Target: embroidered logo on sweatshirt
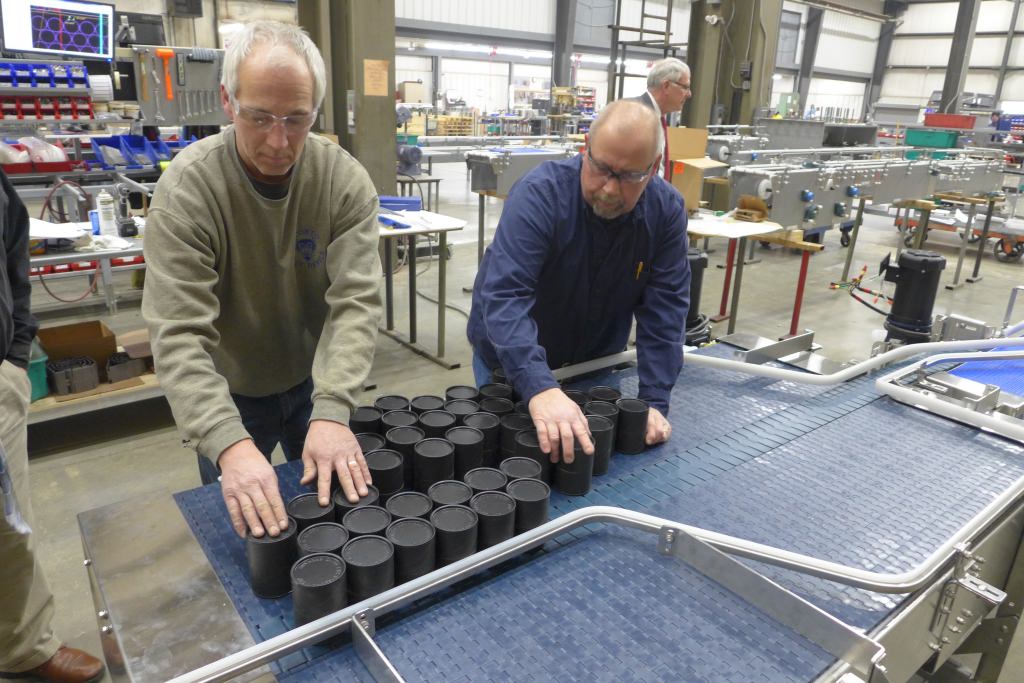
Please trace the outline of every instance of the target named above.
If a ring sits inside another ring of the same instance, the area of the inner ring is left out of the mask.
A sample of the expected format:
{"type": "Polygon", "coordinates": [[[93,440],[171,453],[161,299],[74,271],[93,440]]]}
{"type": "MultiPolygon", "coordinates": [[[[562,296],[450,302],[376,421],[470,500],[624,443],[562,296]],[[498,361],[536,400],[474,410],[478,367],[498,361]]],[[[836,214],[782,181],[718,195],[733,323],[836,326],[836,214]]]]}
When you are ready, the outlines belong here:
{"type": "Polygon", "coordinates": [[[325,261],[326,255],[326,251],[325,247],[321,245],[317,233],[312,229],[304,228],[299,230],[296,245],[297,259],[309,269],[314,269],[322,267],[325,261]]]}

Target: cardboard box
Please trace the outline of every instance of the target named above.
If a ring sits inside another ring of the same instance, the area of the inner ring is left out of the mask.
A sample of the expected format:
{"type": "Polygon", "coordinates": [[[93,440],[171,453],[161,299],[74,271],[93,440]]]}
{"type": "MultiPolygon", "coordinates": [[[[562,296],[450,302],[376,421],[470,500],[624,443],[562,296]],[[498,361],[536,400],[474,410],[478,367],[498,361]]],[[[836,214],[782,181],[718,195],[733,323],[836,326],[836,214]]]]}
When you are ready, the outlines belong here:
{"type": "Polygon", "coordinates": [[[678,189],[683,196],[687,212],[693,212],[699,208],[704,178],[712,176],[723,175],[728,167],[727,164],[704,157],[678,160],[672,162],[672,171],[671,184],[678,189]]]}
{"type": "Polygon", "coordinates": [[[403,102],[414,103],[428,103],[428,96],[426,86],[422,82],[414,81],[402,81],[398,86],[399,99],[403,102]]]}
{"type": "Polygon", "coordinates": [[[101,383],[107,380],[105,369],[110,355],[116,352],[116,339],[114,334],[102,321],[90,321],[86,322],[40,329],[37,336],[50,361],[54,361],[72,357],[87,356],[95,360],[99,371],[101,383]]]}
{"type": "Polygon", "coordinates": [[[698,158],[704,158],[706,154],[708,133],[706,129],[674,127],[668,127],[667,133],[669,152],[669,159],[674,161],[698,158]]]}

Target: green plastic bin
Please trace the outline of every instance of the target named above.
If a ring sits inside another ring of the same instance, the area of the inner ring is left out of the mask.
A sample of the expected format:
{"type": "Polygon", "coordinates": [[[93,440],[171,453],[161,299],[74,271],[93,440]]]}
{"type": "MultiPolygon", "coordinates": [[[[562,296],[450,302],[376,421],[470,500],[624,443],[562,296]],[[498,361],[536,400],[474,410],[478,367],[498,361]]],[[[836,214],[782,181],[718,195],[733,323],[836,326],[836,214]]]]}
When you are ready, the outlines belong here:
{"type": "Polygon", "coordinates": [[[31,346],[29,369],[28,372],[31,385],[31,401],[36,401],[49,395],[50,392],[47,379],[46,366],[48,361],[48,357],[37,339],[34,339],[31,346]]]}
{"type": "Polygon", "coordinates": [[[936,148],[955,148],[958,137],[958,132],[954,131],[922,129],[908,129],[905,134],[905,144],[909,146],[936,148]]]}

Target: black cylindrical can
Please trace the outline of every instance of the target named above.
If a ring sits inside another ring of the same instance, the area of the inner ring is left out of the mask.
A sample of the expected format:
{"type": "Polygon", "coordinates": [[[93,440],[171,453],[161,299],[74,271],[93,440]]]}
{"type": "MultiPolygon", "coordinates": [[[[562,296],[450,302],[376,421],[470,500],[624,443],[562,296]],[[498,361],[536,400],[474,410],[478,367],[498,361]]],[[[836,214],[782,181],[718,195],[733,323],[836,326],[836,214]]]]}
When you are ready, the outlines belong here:
{"type": "Polygon", "coordinates": [[[455,385],[447,388],[445,394],[446,401],[461,399],[477,401],[480,395],[478,390],[475,386],[463,385],[455,385]]]}
{"type": "Polygon", "coordinates": [[[364,454],[365,458],[372,480],[382,497],[388,497],[404,488],[404,461],[402,455],[397,451],[390,449],[379,449],[364,454]]]}
{"type": "Polygon", "coordinates": [[[349,511],[356,508],[366,506],[377,505],[380,499],[379,492],[375,486],[371,485],[367,485],[367,496],[362,497],[355,503],[350,503],[344,493],[344,490],[340,488],[334,492],[332,499],[335,507],[335,522],[342,524],[345,514],[349,511]]]}
{"type": "Polygon", "coordinates": [[[289,526],[273,538],[267,533],[258,538],[247,532],[246,539],[246,550],[250,584],[254,593],[261,598],[280,598],[291,590],[290,569],[298,557],[297,534],[297,523],[293,520],[289,520],[289,526]]]}
{"type": "Polygon", "coordinates": [[[699,322],[701,318],[701,302],[703,278],[708,261],[707,254],[694,247],[689,247],[687,257],[691,273],[689,295],[689,305],[686,323],[686,329],[693,329],[699,322]]]}
{"type": "Polygon", "coordinates": [[[930,340],[934,304],[942,271],[945,266],[945,260],[938,252],[910,249],[901,252],[897,267],[889,266],[886,272],[886,280],[897,282],[892,305],[884,324],[889,339],[895,338],[911,344],[930,340]]]}
{"type": "Polygon", "coordinates": [[[584,407],[584,415],[597,415],[608,418],[612,425],[612,434],[613,450],[617,431],[617,427],[619,415],[619,410],[616,404],[600,401],[590,401],[584,407]]]}
{"type": "Polygon", "coordinates": [[[445,403],[444,410],[455,416],[457,425],[463,425],[466,416],[479,412],[479,405],[476,401],[472,401],[467,399],[455,399],[445,403]]]}
{"type": "Polygon", "coordinates": [[[382,431],[386,434],[391,429],[398,427],[417,425],[418,417],[412,410],[397,410],[385,413],[381,418],[382,426],[382,431]]]}
{"type": "Polygon", "coordinates": [[[390,541],[380,536],[362,536],[351,540],[342,549],[342,558],[347,565],[348,591],[349,602],[353,604],[395,587],[394,549],[390,541]]]}
{"type": "Polygon", "coordinates": [[[476,552],[477,546],[478,520],[477,514],[470,508],[465,506],[447,506],[436,509],[431,516],[431,522],[435,528],[436,536],[437,566],[441,567],[466,557],[476,552]]]}
{"type": "Polygon", "coordinates": [[[469,502],[474,492],[469,485],[463,482],[454,480],[445,480],[434,483],[428,491],[428,495],[432,503],[434,509],[450,505],[468,505],[469,502]]]}
{"type": "Polygon", "coordinates": [[[407,427],[397,427],[388,431],[386,435],[386,442],[387,448],[397,451],[402,455],[404,472],[405,489],[413,489],[414,446],[425,438],[423,430],[418,427],[409,426],[407,427]]]}
{"type": "Polygon", "coordinates": [[[483,459],[482,466],[491,466],[499,462],[500,418],[492,413],[484,412],[479,412],[465,418],[465,426],[479,430],[483,435],[482,455],[483,459]]]}
{"type": "Polygon", "coordinates": [[[491,383],[498,383],[509,384],[507,374],[503,368],[499,367],[492,370],[491,379],[491,383]]]}
{"type": "Polygon", "coordinates": [[[478,493],[472,498],[470,506],[478,514],[478,550],[482,550],[507,540],[514,535],[516,502],[511,497],[500,491],[492,490],[478,493]]]}
{"type": "MultiPolygon", "coordinates": [[[[374,450],[378,450],[385,447],[385,439],[381,434],[365,432],[356,434],[356,439],[362,453],[367,453],[374,450]]],[[[335,472],[335,478],[337,477],[335,472]]]]}
{"type": "Polygon", "coordinates": [[[566,463],[563,458],[553,467],[552,478],[554,487],[561,492],[570,496],[579,496],[584,495],[590,491],[594,464],[594,456],[585,454],[577,440],[574,445],[573,463],[566,463]]]}
{"type": "Polygon", "coordinates": [[[431,499],[425,494],[413,491],[404,491],[393,496],[388,500],[385,507],[391,514],[393,519],[412,518],[428,519],[433,507],[431,499]]]}
{"type": "Polygon", "coordinates": [[[510,399],[490,397],[485,397],[478,402],[480,406],[481,411],[493,414],[500,418],[513,412],[514,408],[514,404],[510,399]]]}
{"type": "Polygon", "coordinates": [[[645,449],[645,443],[649,406],[645,401],[638,399],[624,398],[619,400],[616,404],[619,409],[619,417],[616,432],[616,450],[624,454],[639,454],[645,449]]]}
{"type": "Polygon", "coordinates": [[[414,446],[414,464],[413,471],[414,489],[422,493],[426,493],[430,486],[436,482],[454,478],[454,445],[445,439],[437,438],[428,438],[421,441],[414,446]]]}
{"type": "Polygon", "coordinates": [[[522,458],[534,461],[540,467],[540,479],[546,482],[550,482],[550,472],[551,468],[550,455],[542,452],[536,430],[532,429],[527,429],[516,435],[516,441],[515,458],[522,458]]]}
{"type": "Polygon", "coordinates": [[[509,483],[507,490],[508,495],[516,501],[516,510],[515,533],[519,534],[541,525],[548,521],[550,494],[550,487],[543,482],[535,479],[520,479],[509,483]]]}
{"type": "Polygon", "coordinates": [[[393,544],[396,558],[395,569],[396,584],[401,584],[435,570],[435,530],[429,521],[417,518],[405,518],[393,522],[386,531],[386,537],[393,544]]]}
{"type": "Polygon", "coordinates": [[[409,407],[409,401],[405,396],[392,395],[378,397],[373,404],[385,413],[397,410],[407,410],[409,407]]]}
{"type": "Polygon", "coordinates": [[[431,410],[439,410],[443,409],[444,403],[444,399],[438,396],[430,395],[423,395],[413,398],[410,402],[410,409],[418,415],[431,410]]]}
{"type": "MultiPolygon", "coordinates": [[[[539,462],[531,458],[525,457],[513,457],[505,460],[500,464],[500,469],[506,476],[509,482],[519,479],[526,478],[543,479],[543,469],[539,462]]],[[[524,432],[521,434],[526,434],[529,432],[524,432]]]]}
{"type": "Polygon", "coordinates": [[[344,515],[343,524],[352,539],[362,536],[375,535],[382,536],[387,527],[392,522],[390,514],[385,508],[377,506],[365,506],[351,510],[344,515]]]}
{"type": "Polygon", "coordinates": [[[581,408],[590,400],[587,394],[583,391],[571,389],[563,389],[563,393],[581,408]]]}
{"type": "Polygon", "coordinates": [[[513,389],[510,385],[501,383],[489,383],[481,386],[479,390],[481,398],[486,397],[490,397],[511,399],[513,396],[513,389]]]}
{"type": "Polygon", "coordinates": [[[524,415],[529,417],[530,413],[528,403],[524,401],[519,401],[514,404],[514,412],[518,414],[524,415]]]}
{"type": "Polygon", "coordinates": [[[531,418],[523,415],[512,413],[501,418],[501,426],[500,449],[501,450],[502,460],[516,456],[516,437],[520,432],[533,429],[534,425],[531,418]]]}
{"type": "Polygon", "coordinates": [[[381,419],[384,414],[382,410],[374,406],[358,406],[352,412],[349,419],[349,428],[354,434],[367,433],[381,433],[381,419]]]}
{"type": "Polygon", "coordinates": [[[347,604],[346,564],[336,554],[318,553],[303,557],[293,564],[290,572],[295,626],[306,624],[345,608],[347,604]]]}
{"type": "Polygon", "coordinates": [[[504,489],[507,483],[507,478],[505,474],[498,469],[482,467],[467,472],[463,479],[466,484],[470,486],[474,494],[476,494],[486,491],[500,491],[504,489]]]}
{"type": "Polygon", "coordinates": [[[428,411],[419,416],[419,426],[424,431],[426,438],[444,438],[445,433],[450,429],[456,425],[456,416],[444,410],[438,411],[428,411]]]}
{"type": "Polygon", "coordinates": [[[484,435],[480,430],[465,426],[459,426],[448,430],[445,435],[446,439],[454,444],[455,450],[455,479],[461,479],[470,470],[483,466],[484,450],[484,435]]]}
{"type": "Polygon", "coordinates": [[[612,422],[608,418],[598,415],[587,415],[588,424],[594,448],[594,455],[593,476],[603,476],[608,470],[611,456],[614,449],[614,431],[612,422]]]}
{"type": "Polygon", "coordinates": [[[335,522],[326,522],[309,526],[298,534],[298,557],[320,553],[331,553],[340,556],[341,549],[349,539],[348,531],[341,525],[335,522]]]}
{"type": "Polygon", "coordinates": [[[287,505],[287,515],[296,521],[299,532],[312,525],[323,522],[334,521],[334,504],[329,500],[327,506],[319,506],[318,493],[305,493],[292,498],[287,505]]]}
{"type": "Polygon", "coordinates": [[[618,399],[622,398],[620,391],[614,387],[598,385],[590,388],[587,393],[590,401],[597,401],[611,403],[615,403],[618,399]]]}

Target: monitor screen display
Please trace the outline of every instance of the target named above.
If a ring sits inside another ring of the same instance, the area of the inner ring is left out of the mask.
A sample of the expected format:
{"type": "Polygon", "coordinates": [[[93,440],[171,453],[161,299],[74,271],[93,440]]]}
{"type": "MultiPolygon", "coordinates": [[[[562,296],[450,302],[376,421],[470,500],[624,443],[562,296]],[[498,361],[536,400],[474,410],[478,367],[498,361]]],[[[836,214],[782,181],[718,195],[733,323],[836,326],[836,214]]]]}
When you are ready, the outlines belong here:
{"type": "Polygon", "coordinates": [[[114,5],[101,3],[66,0],[0,0],[4,48],[9,51],[39,53],[65,57],[100,59],[111,59],[113,55],[113,27],[114,5]]]}

